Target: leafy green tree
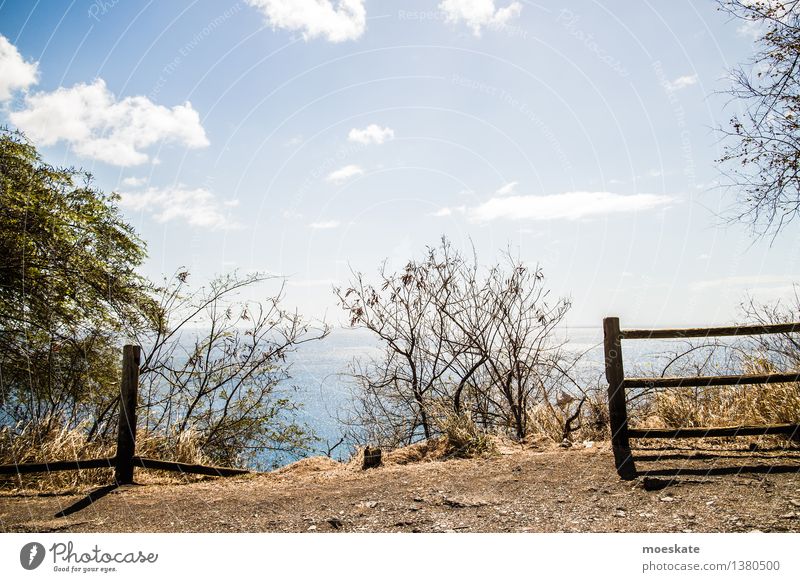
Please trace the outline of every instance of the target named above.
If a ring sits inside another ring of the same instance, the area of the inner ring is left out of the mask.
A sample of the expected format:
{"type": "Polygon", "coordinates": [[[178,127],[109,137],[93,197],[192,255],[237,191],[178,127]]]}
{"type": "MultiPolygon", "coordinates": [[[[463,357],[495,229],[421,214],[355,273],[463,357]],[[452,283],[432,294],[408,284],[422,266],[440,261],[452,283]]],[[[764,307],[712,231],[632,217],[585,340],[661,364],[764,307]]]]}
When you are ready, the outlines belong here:
{"type": "Polygon", "coordinates": [[[117,198],[95,189],[90,175],[71,168],[55,168],[45,163],[21,133],[0,128],[0,320],[0,402],[3,423],[35,422],[76,424],[106,402],[109,391],[114,389],[118,356],[116,337],[134,317],[141,318],[148,310],[147,281],[135,272],[145,256],[145,245],[122,218],[115,204],[117,198]]]}
{"type": "Polygon", "coordinates": [[[330,330],[324,323],[314,329],[297,314],[280,308],[282,290],[262,301],[240,301],[236,294],[265,282],[263,275],[238,276],[234,273],[216,278],[205,288],[190,290],[186,271],[159,286],[136,273],[146,255],[145,246],[117,209],[117,196],[94,189],[91,175],[69,168],[55,168],[45,163],[22,134],[0,128],[0,398],[0,427],[14,427],[43,441],[56,430],[79,428],[89,441],[112,441],[117,427],[120,345],[130,340],[145,350],[141,367],[139,417],[142,437],[155,437],[159,456],[170,457],[189,442],[202,458],[226,464],[260,464],[266,449],[273,461],[309,452],[314,434],[295,419],[300,406],[290,396],[287,356],[304,342],[324,338],[330,330]]]}

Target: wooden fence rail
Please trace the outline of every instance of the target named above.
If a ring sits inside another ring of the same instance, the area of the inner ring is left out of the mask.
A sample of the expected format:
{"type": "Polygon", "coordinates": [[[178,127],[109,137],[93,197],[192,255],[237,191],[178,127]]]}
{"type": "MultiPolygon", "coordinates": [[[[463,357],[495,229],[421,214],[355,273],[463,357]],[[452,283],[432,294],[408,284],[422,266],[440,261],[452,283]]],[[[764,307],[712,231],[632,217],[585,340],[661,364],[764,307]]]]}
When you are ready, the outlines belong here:
{"type": "Polygon", "coordinates": [[[603,320],[604,338],[605,368],[608,390],[609,415],[613,450],[617,472],[624,479],[634,479],[637,473],[629,442],[630,438],[691,438],[778,434],[787,435],[797,440],[800,435],[800,424],[788,424],[757,426],[711,427],[699,427],[668,429],[630,429],[628,424],[626,388],[669,388],[686,386],[695,387],[745,385],[793,382],[800,382],[800,372],[765,374],[708,376],[694,377],[625,378],[622,345],[622,339],[664,339],[699,338],[787,333],[800,333],[800,323],[792,323],[768,325],[675,329],[642,329],[620,330],[618,317],[608,317],[603,320]]]}
{"type": "Polygon", "coordinates": [[[16,475],[45,472],[105,468],[114,468],[115,485],[133,484],[134,480],[134,467],[140,468],[216,476],[229,476],[245,474],[250,472],[242,469],[191,464],[143,458],[135,455],[136,423],[136,412],[138,401],[139,369],[141,354],[141,347],[127,344],[123,347],[122,370],[120,389],[119,419],[116,456],[108,458],[0,465],[0,475],[16,475]]]}

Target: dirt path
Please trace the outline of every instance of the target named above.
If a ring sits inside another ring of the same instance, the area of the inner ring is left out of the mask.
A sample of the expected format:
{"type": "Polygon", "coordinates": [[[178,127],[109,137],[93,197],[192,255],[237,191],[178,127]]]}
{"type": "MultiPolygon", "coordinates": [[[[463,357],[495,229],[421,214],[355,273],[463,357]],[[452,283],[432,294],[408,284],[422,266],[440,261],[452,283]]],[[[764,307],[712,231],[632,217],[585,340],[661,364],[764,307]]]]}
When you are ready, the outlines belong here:
{"type": "Polygon", "coordinates": [[[627,482],[617,479],[607,445],[587,449],[507,450],[494,458],[427,462],[405,465],[390,465],[364,472],[323,459],[309,459],[276,473],[204,481],[180,485],[143,485],[118,490],[66,518],[53,518],[54,514],[82,498],[77,494],[46,496],[0,494],[0,531],[143,532],[337,532],[665,532],[800,531],[800,452],[766,452],[730,451],[709,453],[672,450],[639,451],[638,469],[653,471],[650,477],[627,482]],[[678,467],[685,472],[673,477],[678,467]]]}

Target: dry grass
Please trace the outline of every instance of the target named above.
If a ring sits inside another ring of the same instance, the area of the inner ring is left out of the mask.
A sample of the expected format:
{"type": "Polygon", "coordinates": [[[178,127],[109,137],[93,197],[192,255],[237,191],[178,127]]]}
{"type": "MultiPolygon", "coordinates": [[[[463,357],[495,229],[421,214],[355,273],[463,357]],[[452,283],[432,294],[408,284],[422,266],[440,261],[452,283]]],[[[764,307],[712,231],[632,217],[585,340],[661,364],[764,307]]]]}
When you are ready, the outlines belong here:
{"type": "MultiPolygon", "coordinates": [[[[86,430],[82,427],[72,429],[60,428],[47,429],[45,424],[30,424],[14,429],[7,427],[0,428],[0,464],[8,465],[51,461],[105,458],[114,457],[116,450],[116,441],[111,439],[90,441],[86,438],[86,430]]],[[[58,491],[71,490],[88,485],[104,485],[113,481],[113,468],[104,468],[6,476],[0,476],[0,489],[8,491],[58,491]]],[[[168,439],[161,435],[143,432],[137,433],[137,454],[145,457],[189,463],[205,464],[206,460],[199,449],[197,434],[187,431],[168,439]]],[[[138,470],[135,477],[139,483],[172,483],[195,480],[199,478],[169,472],[146,470],[138,470]]]]}
{"type": "MultiPolygon", "coordinates": [[[[666,427],[691,426],[759,425],[766,424],[800,423],[800,383],[781,383],[774,384],[672,389],[657,393],[652,401],[651,414],[655,421],[666,427]]],[[[745,367],[745,374],[765,374],[777,372],[768,361],[761,359],[751,359],[745,367]]]]}
{"type": "MultiPolygon", "coordinates": [[[[594,390],[587,397],[580,411],[579,417],[571,423],[572,430],[569,436],[570,440],[575,441],[587,440],[592,441],[606,440],[610,437],[608,423],[608,407],[604,394],[594,390]]],[[[566,420],[576,411],[577,401],[564,407],[554,406],[543,403],[539,404],[528,411],[528,438],[539,438],[544,437],[555,443],[562,442],[566,420]]]]}

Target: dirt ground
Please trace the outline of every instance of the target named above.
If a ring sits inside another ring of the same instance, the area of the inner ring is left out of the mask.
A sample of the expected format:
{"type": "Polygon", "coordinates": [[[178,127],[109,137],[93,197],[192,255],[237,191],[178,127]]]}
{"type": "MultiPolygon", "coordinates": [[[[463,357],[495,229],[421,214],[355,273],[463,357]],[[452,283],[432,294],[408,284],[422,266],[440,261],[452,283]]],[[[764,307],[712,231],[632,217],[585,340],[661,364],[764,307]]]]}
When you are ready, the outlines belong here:
{"type": "Polygon", "coordinates": [[[742,532],[749,531],[800,532],[800,450],[748,450],[747,443],[734,450],[675,448],[635,451],[640,477],[630,482],[617,478],[608,444],[585,443],[566,450],[553,446],[504,447],[490,458],[443,460],[405,464],[390,462],[379,468],[362,471],[353,463],[344,466],[324,458],[307,459],[276,472],[169,485],[139,485],[117,489],[64,518],[53,515],[84,499],[91,490],[46,493],[0,492],[0,532],[552,532],[742,532]]]}

